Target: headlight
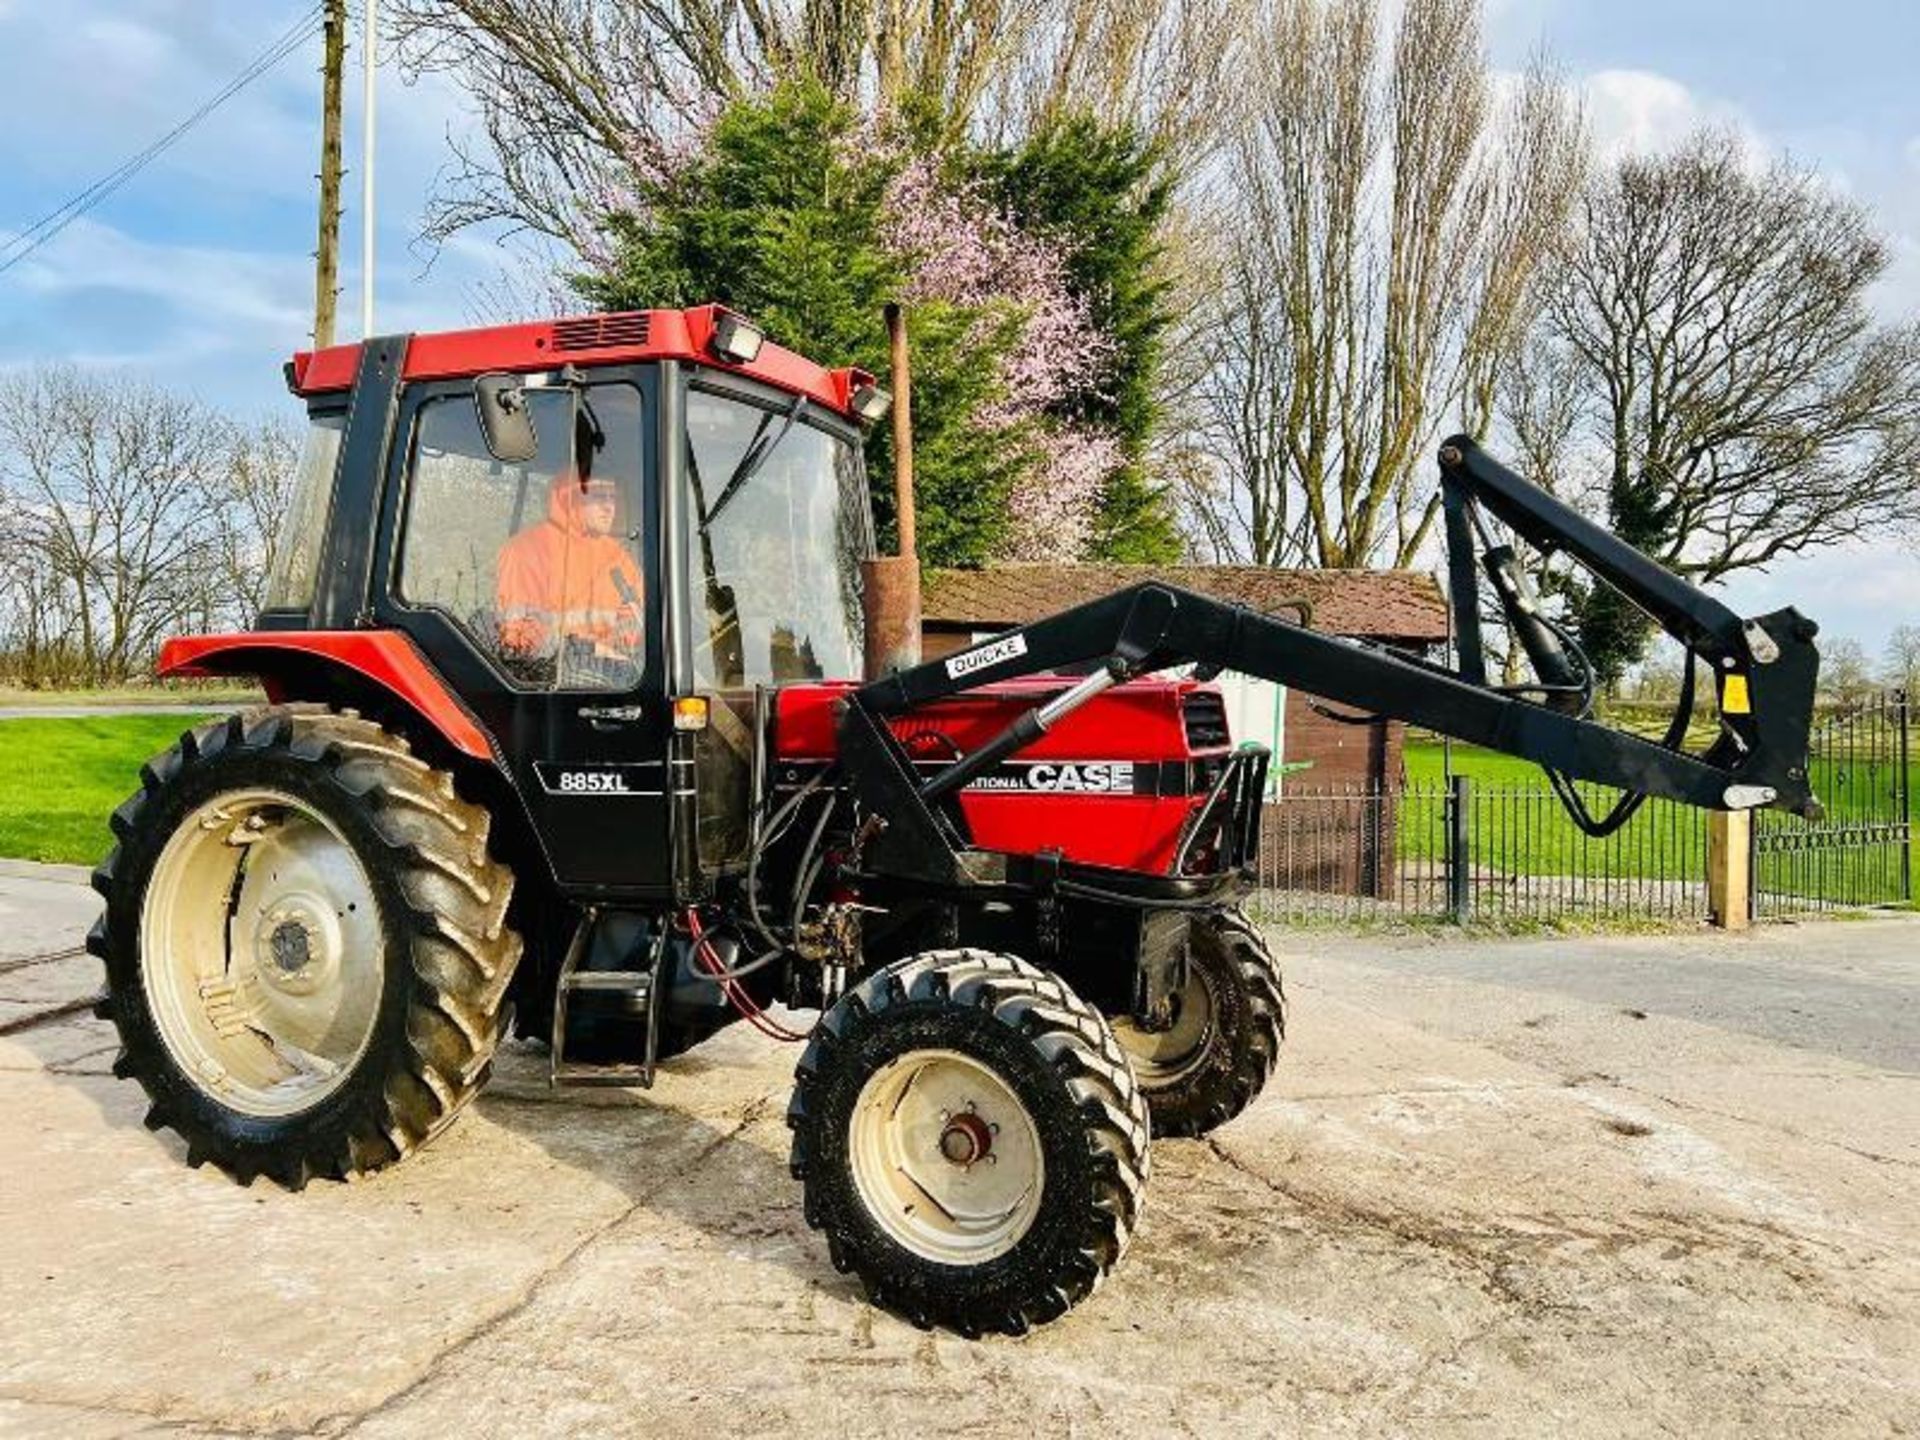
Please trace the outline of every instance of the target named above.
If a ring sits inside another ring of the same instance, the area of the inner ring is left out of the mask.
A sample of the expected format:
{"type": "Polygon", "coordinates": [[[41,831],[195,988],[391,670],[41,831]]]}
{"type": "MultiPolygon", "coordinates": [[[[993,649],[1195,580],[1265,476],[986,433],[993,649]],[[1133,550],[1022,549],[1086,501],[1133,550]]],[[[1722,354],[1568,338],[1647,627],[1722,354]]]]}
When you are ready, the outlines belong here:
{"type": "Polygon", "coordinates": [[[859,419],[869,424],[876,423],[887,415],[892,405],[892,398],[889,393],[872,384],[863,384],[854,389],[849,400],[850,408],[859,419]]]}

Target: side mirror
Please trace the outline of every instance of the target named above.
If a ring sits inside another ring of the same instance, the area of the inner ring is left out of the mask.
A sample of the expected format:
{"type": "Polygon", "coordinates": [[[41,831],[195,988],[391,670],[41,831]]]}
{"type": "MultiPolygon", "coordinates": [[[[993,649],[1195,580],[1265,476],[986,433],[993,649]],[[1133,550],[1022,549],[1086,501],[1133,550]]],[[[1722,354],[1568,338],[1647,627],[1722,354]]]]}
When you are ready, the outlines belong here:
{"type": "Polygon", "coordinates": [[[538,456],[538,443],[521,377],[506,373],[488,373],[475,379],[475,395],[478,418],[487,448],[497,461],[513,464],[527,464],[538,456]]]}

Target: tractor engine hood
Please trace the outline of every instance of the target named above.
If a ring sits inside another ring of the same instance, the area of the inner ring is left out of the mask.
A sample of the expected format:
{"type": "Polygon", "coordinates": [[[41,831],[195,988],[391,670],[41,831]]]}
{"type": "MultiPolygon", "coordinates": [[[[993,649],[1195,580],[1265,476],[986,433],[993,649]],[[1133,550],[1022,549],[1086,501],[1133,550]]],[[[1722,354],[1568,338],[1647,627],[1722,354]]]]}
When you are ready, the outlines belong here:
{"type": "MultiPolygon", "coordinates": [[[[982,774],[960,792],[959,804],[977,845],[1017,854],[1059,849],[1072,861],[1168,874],[1184,827],[1221,774],[1232,751],[1223,698],[1216,685],[1188,680],[1143,679],[1117,687],[1069,714],[1037,742],[982,774]]],[[[1036,677],[993,684],[930,703],[888,721],[896,738],[929,775],[994,736],[1021,714],[1070,688],[1075,677],[1036,677]]],[[[849,681],[786,686],[777,695],[773,744],[776,786],[785,789],[803,782],[836,756],[835,708],[857,685],[849,681]]]]}

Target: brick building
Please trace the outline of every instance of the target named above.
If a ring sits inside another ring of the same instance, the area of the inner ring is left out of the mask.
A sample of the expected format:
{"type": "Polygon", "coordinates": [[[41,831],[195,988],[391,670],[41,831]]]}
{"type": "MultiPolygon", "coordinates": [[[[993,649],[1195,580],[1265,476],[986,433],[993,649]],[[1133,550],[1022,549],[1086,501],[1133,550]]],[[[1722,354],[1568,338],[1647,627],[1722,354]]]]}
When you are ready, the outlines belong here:
{"type": "MultiPolygon", "coordinates": [[[[1005,565],[983,570],[930,570],[922,594],[923,654],[929,660],[1145,579],[1166,581],[1263,612],[1292,617],[1303,602],[1314,630],[1426,652],[1444,644],[1448,632],[1446,599],[1431,576],[1403,571],[1295,570],[1232,566],[1162,567],[1072,563],[1068,565],[1005,565]]],[[[1291,888],[1388,896],[1394,884],[1392,800],[1357,804],[1349,792],[1390,793],[1401,776],[1402,726],[1397,722],[1345,725],[1315,709],[1309,697],[1265,682],[1222,675],[1234,738],[1266,742],[1278,757],[1269,795],[1294,797],[1269,809],[1263,867],[1269,882],[1291,888]]]]}

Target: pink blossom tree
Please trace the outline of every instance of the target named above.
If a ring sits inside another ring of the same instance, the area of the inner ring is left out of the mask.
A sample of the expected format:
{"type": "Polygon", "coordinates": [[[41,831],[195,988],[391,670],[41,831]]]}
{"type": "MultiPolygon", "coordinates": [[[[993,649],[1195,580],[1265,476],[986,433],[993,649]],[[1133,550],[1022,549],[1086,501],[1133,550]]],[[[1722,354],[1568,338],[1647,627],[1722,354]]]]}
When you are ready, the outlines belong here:
{"type": "Polygon", "coordinates": [[[1073,398],[1094,392],[1113,357],[1114,341],[1094,323],[1089,305],[1069,287],[1065,258],[1055,243],[1024,231],[982,194],[978,186],[945,177],[938,156],[921,156],[904,164],[888,191],[880,240],[900,259],[907,278],[903,300],[944,302],[977,312],[976,328],[982,340],[1010,314],[1018,319],[1015,342],[997,352],[995,399],[972,417],[973,424],[1026,447],[1034,457],[1008,498],[1012,518],[1001,558],[1026,561],[1072,561],[1087,552],[1104,484],[1125,459],[1116,437],[1096,427],[1066,423],[1051,413],[1073,398]]]}

